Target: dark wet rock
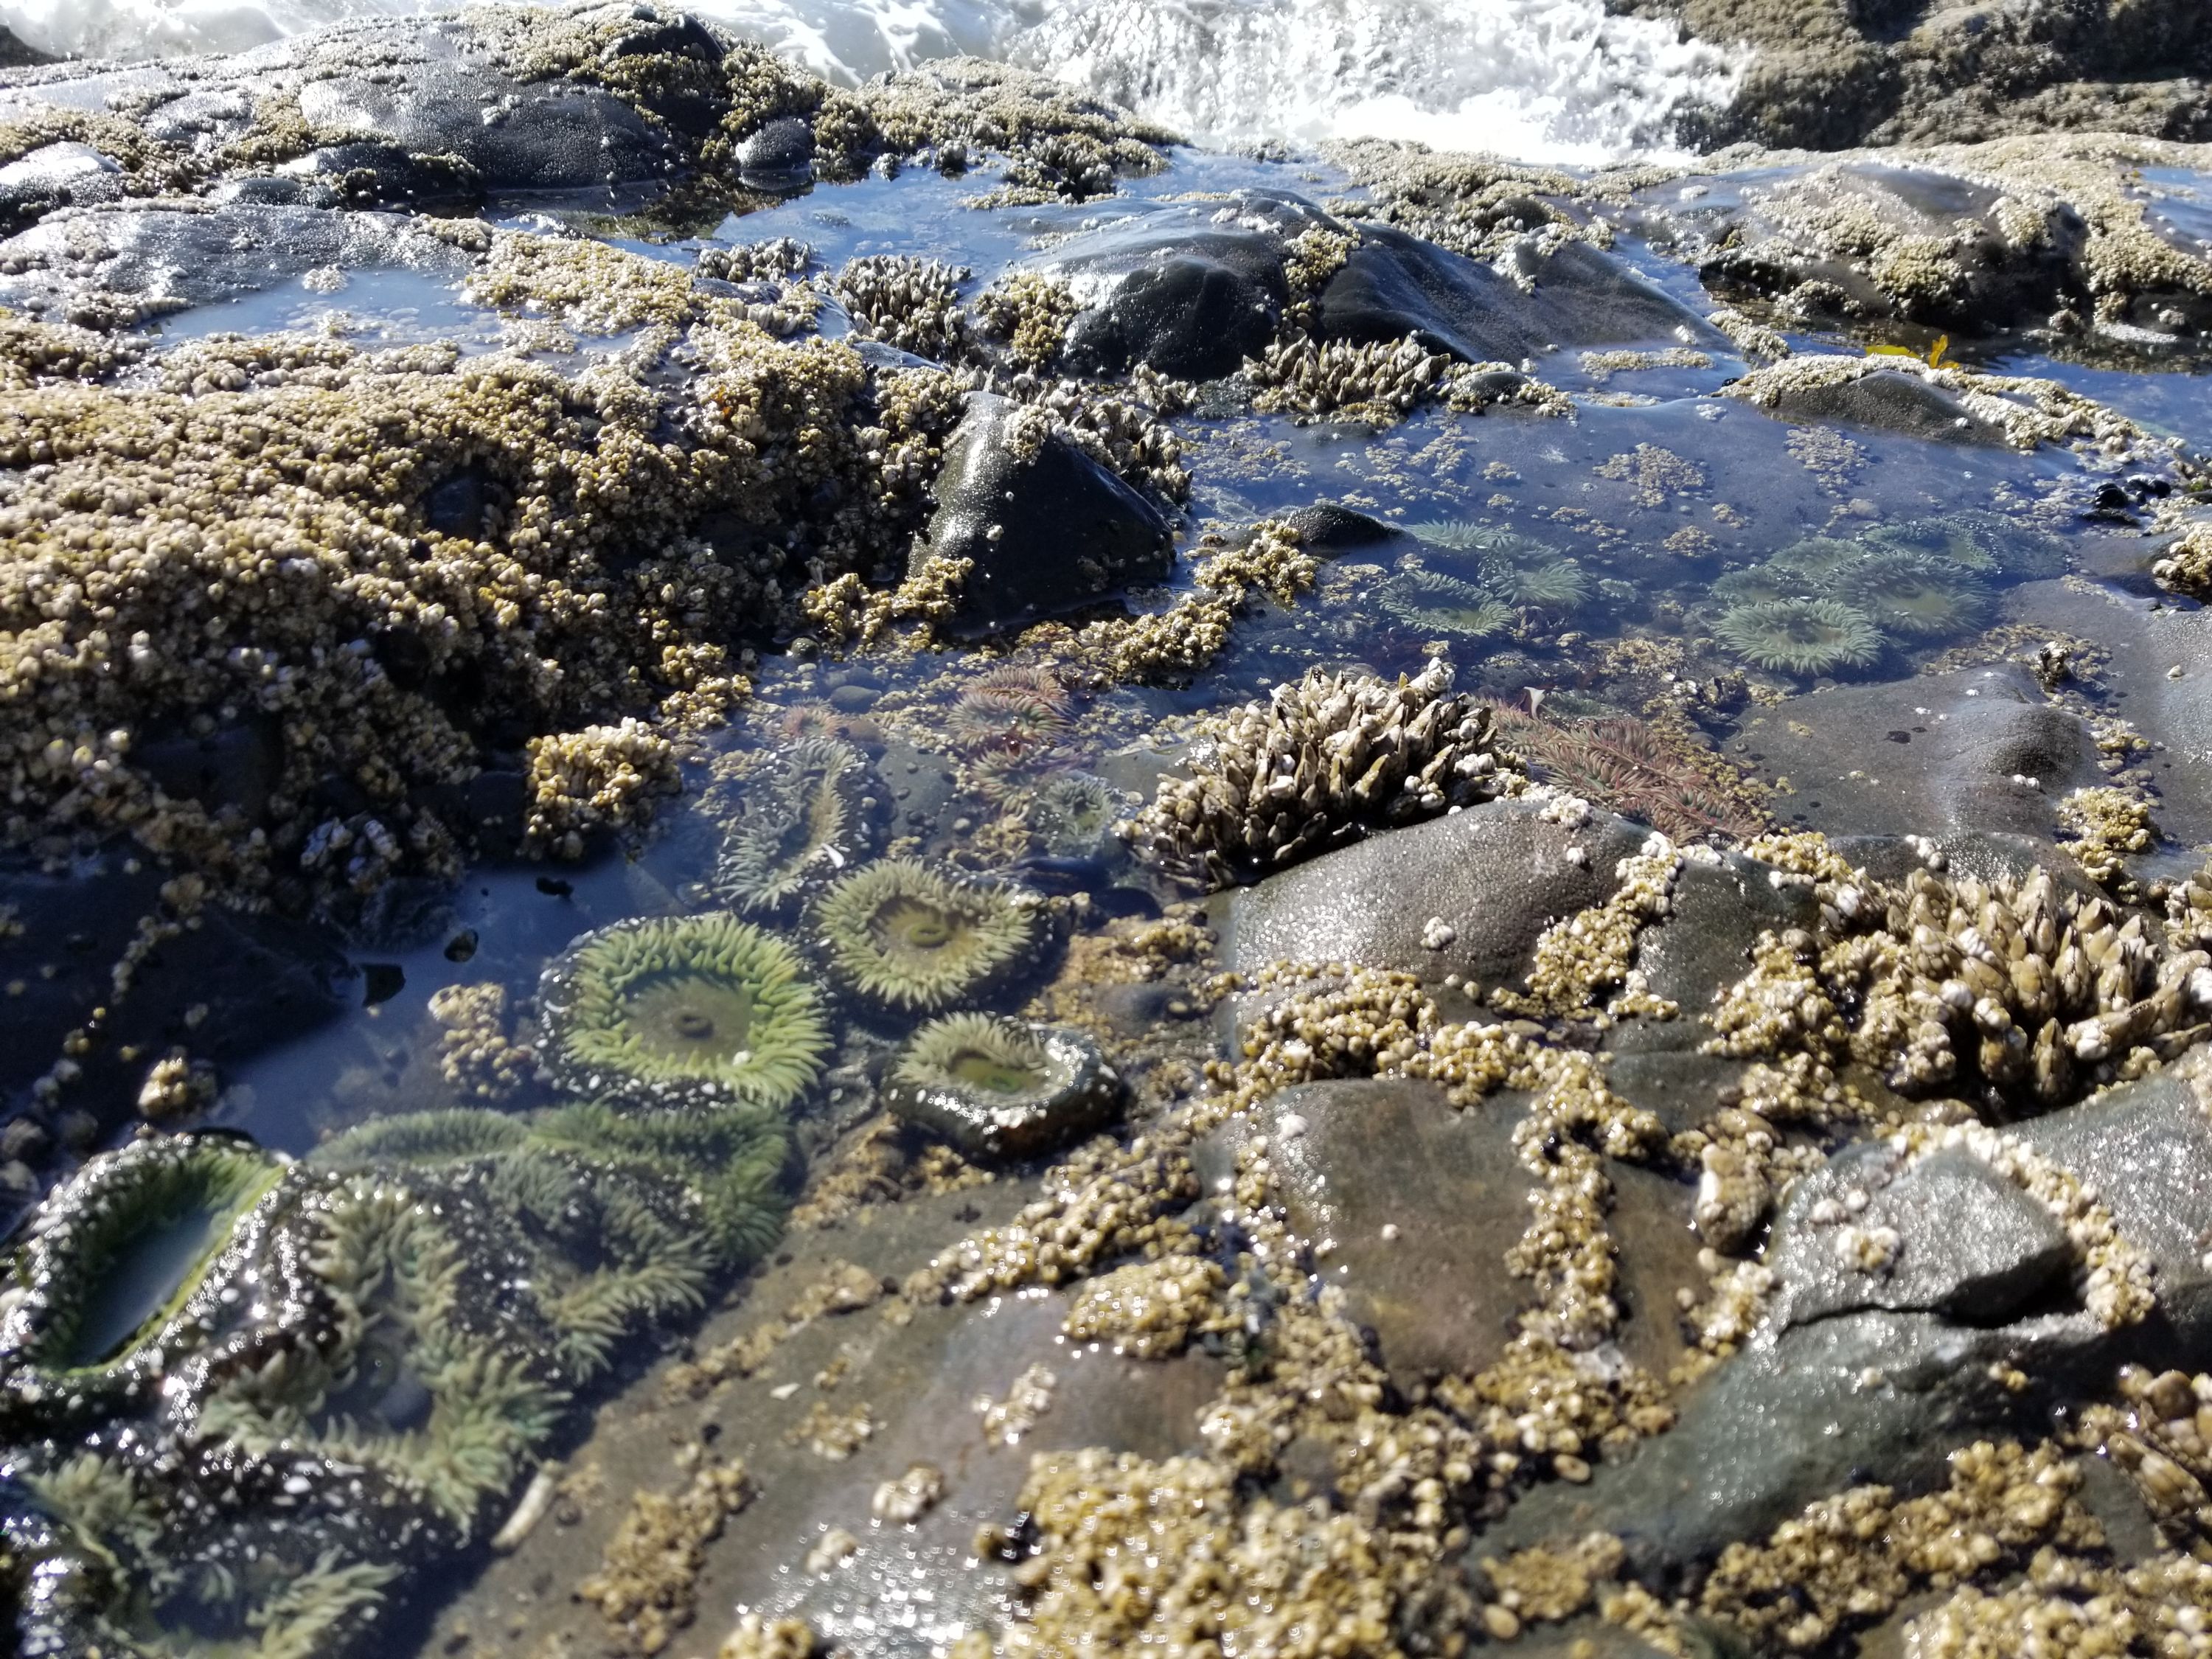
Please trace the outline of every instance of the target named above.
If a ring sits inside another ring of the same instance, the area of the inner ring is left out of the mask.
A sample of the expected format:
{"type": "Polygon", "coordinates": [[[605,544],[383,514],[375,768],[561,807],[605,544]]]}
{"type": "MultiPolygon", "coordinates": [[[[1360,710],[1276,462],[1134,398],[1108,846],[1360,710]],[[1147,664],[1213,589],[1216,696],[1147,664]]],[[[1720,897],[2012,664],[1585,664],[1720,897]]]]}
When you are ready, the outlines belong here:
{"type": "Polygon", "coordinates": [[[978,393],[945,445],[944,468],[936,485],[937,508],[909,572],[917,574],[930,556],[974,561],[962,589],[957,626],[985,634],[1097,602],[1127,585],[1163,580],[1173,562],[1170,523],[1157,507],[1051,428],[1047,416],[1000,397],[978,393]]]}
{"type": "Polygon", "coordinates": [[[2123,1237],[2149,1257],[2158,1304],[2142,1322],[2108,1327],[2075,1298],[2079,1256],[2053,1249],[2049,1217],[1961,1146],[1935,1152],[1914,1166],[1884,1142],[1857,1150],[1792,1193],[1767,1254],[1782,1282],[1759,1331],[1686,1402],[1679,1426],[1582,1489],[1550,1488],[1533,1495],[1475,1548],[1482,1555],[1599,1527],[1624,1537],[1632,1570],[1650,1582],[1668,1582],[1711,1559],[1730,1540],[1762,1535],[1813,1501],[1855,1485],[1884,1483],[1909,1494],[1942,1483],[1951,1451],[1969,1440],[2047,1433],[2051,1409],[2084,1390],[2102,1389],[2125,1362],[2159,1369],[2198,1352],[2212,1333],[2212,1283],[2196,1227],[2212,1202],[2212,1124],[2197,1102],[2205,1063],[2200,1058],[2017,1128],[2021,1139],[2097,1190],[2123,1237]],[[1855,1273],[1843,1264],[1838,1243],[1870,1267],[1855,1273]],[[2016,1391],[1997,1379],[2009,1369],[2028,1378],[2016,1391]]]}
{"type": "Polygon", "coordinates": [[[1573,829],[1547,817],[1534,803],[1499,799],[1356,843],[1236,892],[1226,902],[1224,957],[1232,970],[1251,971],[1274,961],[1335,962],[1409,972],[1433,982],[1455,974],[1487,988],[1519,981],[1531,963],[1534,944],[1552,922],[1605,900],[1613,891],[1615,864],[1641,847],[1650,832],[1626,820],[1602,816],[1573,829]],[[1431,949],[1431,918],[1452,931],[1450,942],[1431,949]]]}
{"type": "Polygon", "coordinates": [[[2097,677],[2103,706],[2128,721],[2160,750],[2141,761],[2155,778],[2160,797],[2155,821],[2176,852],[2212,839],[2212,641],[2203,613],[2125,599],[2117,595],[2084,593],[2060,580],[2027,583],[2006,593],[2005,618],[2050,630],[2053,636],[2091,637],[2109,659],[2097,677]]]}
{"type": "MultiPolygon", "coordinates": [[[[1511,1142],[1527,1097],[1506,1091],[1460,1109],[1437,1085],[1416,1080],[1358,1079],[1294,1086],[1211,1135],[1196,1155],[1202,1180],[1232,1170],[1237,1146],[1255,1135],[1267,1136],[1275,1185],[1294,1234],[1316,1250],[1319,1270],[1346,1295],[1350,1317],[1374,1332],[1383,1364],[1401,1386],[1479,1370],[1495,1360],[1515,1334],[1515,1316],[1534,1300],[1528,1285],[1498,1270],[1528,1224],[1527,1196],[1535,1182],[1511,1142]]],[[[1690,1189],[1645,1171],[1616,1169],[1615,1232],[1623,1237],[1621,1299],[1632,1310],[1620,1340],[1635,1358],[1662,1366],[1680,1353],[1674,1332],[1674,1291],[1695,1280],[1697,1242],[1687,1228],[1690,1189]]]]}
{"type": "Polygon", "coordinates": [[[1284,522],[1299,536],[1301,547],[1310,552],[1331,555],[1379,545],[1403,537],[1406,532],[1344,505],[1332,501],[1322,501],[1295,509],[1285,516],[1284,522]]]}
{"type": "Polygon", "coordinates": [[[1425,345],[1467,362],[1515,362],[1540,356],[1554,347],[1662,341],[1668,344],[1703,343],[1731,349],[1702,319],[1602,252],[1581,242],[1522,239],[1500,263],[1514,269],[1513,277],[1389,227],[1362,224],[1359,245],[1322,291],[1319,323],[1324,337],[1357,342],[1391,341],[1410,335],[1425,345]]]}
{"type": "Polygon", "coordinates": [[[786,190],[799,188],[811,178],[815,144],[811,125],[797,116],[785,116],[769,121],[739,143],[735,149],[742,181],[750,189],[786,190]]]}
{"type": "Polygon", "coordinates": [[[432,61],[400,81],[342,76],[308,82],[297,94],[302,117],[319,137],[381,142],[410,156],[456,156],[477,172],[487,189],[549,189],[641,180],[662,175],[674,164],[674,148],[650,129],[635,110],[604,90],[561,82],[530,84],[466,64],[432,61]]]}
{"type": "Polygon", "coordinates": [[[1645,975],[1650,994],[1678,1004],[1682,1016],[1675,1020],[1624,1020],[1608,1035],[1607,1046],[1620,1049],[1693,1048],[1710,1034],[1696,1017],[1747,970],[1749,954],[1762,933],[1816,924],[1818,906],[1802,886],[1775,884],[1769,866],[1731,853],[1713,862],[1686,859],[1676,876],[1668,915],[1639,931],[1633,967],[1645,975]]]}
{"type": "Polygon", "coordinates": [[[1260,192],[1242,192],[1224,204],[1210,202],[1151,213],[1070,239],[1030,263],[1030,269],[1068,282],[1085,300],[1085,308],[1069,327],[1065,361],[1078,372],[1092,374],[1122,374],[1139,362],[1176,378],[1202,380],[1229,374],[1269,343],[1290,296],[1284,241],[1307,226],[1334,222],[1300,201],[1260,192]]]}
{"type": "Polygon", "coordinates": [[[1838,380],[1807,379],[1793,383],[1781,382],[1758,404],[1779,418],[1794,422],[1843,423],[1872,428],[1926,441],[1985,447],[2002,447],[2008,442],[2002,429],[1972,414],[1954,395],[1917,374],[1900,371],[1879,370],[1838,380]]]}
{"type": "Polygon", "coordinates": [[[2079,717],[2047,702],[2026,670],[2007,664],[1869,685],[1832,688],[1788,700],[1745,726],[1741,741],[1765,775],[1788,778],[1791,792],[1778,806],[1784,816],[1798,814],[1832,835],[1942,836],[1969,830],[2048,837],[2055,823],[2055,804],[2074,787],[2105,782],[2094,738],[2079,717]]]}
{"type": "Polygon", "coordinates": [[[456,249],[395,215],[239,203],[219,206],[101,208],[58,212],[0,246],[0,302],[64,320],[88,311],[91,320],[142,318],[252,293],[316,269],[405,268],[458,275],[465,258],[456,249]]]}
{"type": "MultiPolygon", "coordinates": [[[[1705,1123],[1717,1109],[1740,1098],[1742,1079],[1751,1062],[1723,1056],[1700,1054],[1687,1042],[1680,1048],[1639,1048],[1615,1054],[1607,1072],[1609,1088],[1630,1104],[1656,1115],[1670,1135],[1705,1123]]],[[[1686,1036],[1699,1042],[1711,1033],[1686,1007],[1682,1022],[1686,1036]]],[[[1621,1029],[1634,1029],[1649,1022],[1635,1022],[1621,1029]]]]}
{"type": "Polygon", "coordinates": [[[90,146],[81,143],[56,143],[32,151],[0,167],[0,228],[13,229],[62,206],[103,203],[121,198],[125,182],[116,161],[90,146]]]}
{"type": "Polygon", "coordinates": [[[2059,1223],[2045,1206],[1982,1161],[1959,1149],[1935,1153],[1899,1176],[1893,1174],[1897,1155],[1885,1144],[1852,1147],[1793,1186],[1765,1262],[1782,1281],[1775,1316],[1783,1325],[1803,1326],[1834,1316],[1871,1309],[1938,1313],[1964,1325],[2001,1324],[2063,1282],[2075,1255],[2059,1223]],[[1845,1224],[1866,1233],[1889,1228],[1905,1242],[1887,1269],[1872,1274],[1853,1267],[1838,1244],[1845,1224]],[[1820,1225],[1815,1211],[1832,1210],[1837,1219],[1820,1225]]]}
{"type": "Polygon", "coordinates": [[[1783,297],[1801,309],[1908,320],[1974,332],[2043,320],[2084,291],[2079,264],[2087,230],[2080,213],[2062,202],[2025,204],[1993,181],[1965,177],[1930,166],[1854,160],[1813,167],[1672,182],[1644,192],[1644,226],[1659,244],[1698,264],[1704,280],[1715,290],[1783,297]]]}

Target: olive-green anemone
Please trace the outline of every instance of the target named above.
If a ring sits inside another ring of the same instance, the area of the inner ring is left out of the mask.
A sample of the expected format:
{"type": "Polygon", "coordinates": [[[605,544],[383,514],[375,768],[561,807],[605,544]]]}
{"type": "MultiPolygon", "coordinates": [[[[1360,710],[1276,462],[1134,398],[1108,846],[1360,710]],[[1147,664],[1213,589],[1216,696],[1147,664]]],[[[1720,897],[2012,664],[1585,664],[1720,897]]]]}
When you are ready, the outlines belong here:
{"type": "Polygon", "coordinates": [[[1863,560],[1868,550],[1861,543],[1829,537],[1809,537],[1786,546],[1771,555],[1768,563],[1775,571],[1798,579],[1814,587],[1825,589],[1863,560]]]}
{"type": "Polygon", "coordinates": [[[1730,650],[1757,666],[1799,674],[1818,674],[1844,666],[1863,667],[1876,660],[1883,646],[1882,635],[1864,613],[1834,599],[1792,599],[1737,605],[1728,609],[1713,626],[1716,637],[1730,650]]]}
{"type": "Polygon", "coordinates": [[[888,1074],[886,1100],[894,1115],[931,1128],[970,1156],[1024,1158],[1048,1151],[1111,1121],[1123,1101],[1122,1080],[1090,1040],[1073,1031],[975,1012],[960,1012],[932,1021],[912,1036],[888,1074]]]}
{"type": "Polygon", "coordinates": [[[1504,527],[1468,520],[1419,521],[1404,526],[1407,532],[1431,546],[1462,552],[1480,552],[1510,556],[1536,548],[1549,555],[1553,550],[1504,527]]]}
{"type": "Polygon", "coordinates": [[[1801,574],[1768,562],[1727,573],[1714,582],[1711,590],[1714,597],[1729,604],[1755,604],[1820,597],[1815,585],[1801,574]]]}
{"type": "Polygon", "coordinates": [[[1921,636],[1948,635],[1978,626],[1986,612],[1985,594],[1979,582],[1965,570],[1901,550],[1871,551],[1836,582],[1836,592],[1884,629],[1899,634],[1921,636]]]}
{"type": "Polygon", "coordinates": [[[1547,609],[1571,609],[1589,597],[1589,580],[1579,563],[1549,544],[1510,533],[1494,538],[1485,550],[1480,574],[1481,585],[1514,604],[1547,609]]]}
{"type": "Polygon", "coordinates": [[[143,1358],[158,1373],[162,1362],[147,1353],[231,1240],[240,1222],[283,1176],[286,1161],[237,1139],[218,1134],[185,1134],[139,1140],[92,1161],[42,1205],[33,1236],[13,1262],[9,1310],[0,1326],[0,1361],[78,1376],[88,1388],[105,1376],[122,1382],[143,1358]]]}
{"type": "Polygon", "coordinates": [[[830,1040],[819,1001],[796,954],[769,933],[724,913],[623,921],[586,935],[544,971],[539,992],[543,1058],[556,1084],[577,1095],[646,1106],[736,1102],[783,1107],[793,1101],[817,1076],[830,1040]]]}
{"type": "Polygon", "coordinates": [[[1075,858],[1092,857],[1119,850],[1122,845],[1114,833],[1114,825],[1138,805],[1137,799],[1090,773],[1071,769],[1050,775],[1031,790],[1023,809],[1025,821],[1048,855],[1075,858]]]}
{"type": "Polygon", "coordinates": [[[848,866],[872,855],[880,844],[884,797],[860,750],[834,738],[804,738],[760,769],[745,792],[742,817],[726,839],[716,868],[715,887],[747,915],[772,915],[788,908],[848,866]]]}
{"type": "Polygon", "coordinates": [[[1480,639],[1502,633],[1512,625],[1517,616],[1513,607],[1483,588],[1452,577],[1422,570],[1406,570],[1387,580],[1376,589],[1376,601],[1383,611],[1402,623],[1430,633],[1480,639]]]}
{"type": "Polygon", "coordinates": [[[1885,524],[1866,532],[1868,539],[1883,546],[1917,554],[1967,572],[2021,578],[2049,576],[2063,573],[2066,563],[2064,543],[2040,528],[2019,524],[1999,514],[1970,509],[1960,513],[1885,524]]]}
{"type": "Polygon", "coordinates": [[[837,980],[863,1002],[891,1014],[932,1013],[993,990],[1034,961],[1047,940],[1046,921],[1034,896],[1009,887],[958,878],[909,860],[886,860],[842,878],[817,902],[815,927],[826,960],[837,980]]]}

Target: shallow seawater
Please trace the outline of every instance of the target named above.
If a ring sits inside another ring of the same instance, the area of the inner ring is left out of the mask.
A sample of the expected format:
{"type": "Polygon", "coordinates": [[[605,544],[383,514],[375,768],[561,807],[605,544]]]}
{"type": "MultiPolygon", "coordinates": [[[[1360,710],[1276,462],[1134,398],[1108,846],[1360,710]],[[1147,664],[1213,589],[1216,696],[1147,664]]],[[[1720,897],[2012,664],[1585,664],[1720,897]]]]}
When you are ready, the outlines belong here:
{"type": "MultiPolygon", "coordinates": [[[[1575,395],[1573,413],[1425,411],[1387,427],[1200,409],[1173,418],[1193,480],[1175,576],[1128,604],[1157,611],[1190,593],[1202,538],[1328,500],[1402,532],[1335,552],[1295,605],[1256,605],[1214,664],[1184,684],[1128,687],[1066,672],[1048,646],[991,659],[969,649],[763,655],[750,703],[685,754],[684,787],[645,835],[577,862],[472,868],[455,887],[387,891],[346,940],[357,1004],[307,1036],[222,1071],[223,1093],[204,1121],[296,1157],[376,1118],[476,1103],[435,1000],[452,987],[498,988],[513,1039],[548,967],[583,935],[623,921],[722,909],[738,807],[805,743],[830,735],[865,756],[888,850],[1014,880],[1065,903],[1071,963],[1116,918],[1158,917],[1185,894],[1137,869],[1109,828],[1160,777],[1200,716],[1239,705],[1321,665],[1416,676],[1439,657],[1530,744],[1598,721],[1622,755],[1665,740],[1742,787],[1724,797],[1624,793],[1598,802],[1723,836],[1802,814],[1727,759],[1774,708],[1820,690],[1905,681],[1940,665],[2002,621],[2090,617],[2103,599],[2064,587],[2119,531],[2087,513],[2111,469],[2071,451],[1960,447],[1868,428],[1785,422],[1719,393],[1743,364],[1610,368],[1564,351],[1534,372],[1575,395]],[[1097,783],[1096,799],[1044,834],[1039,801],[1097,783]]],[[[794,1338],[783,1376],[819,1413],[769,1435],[732,1406],[669,1405],[658,1392],[662,1347],[641,1340],[557,1437],[563,1495],[523,1550],[440,1563],[394,1621],[395,1651],[568,1653],[562,1629],[599,1619],[571,1598],[635,1491],[669,1489],[668,1440],[735,1447],[770,1473],[722,1589],[757,1606],[836,1605],[787,1559],[838,1503],[859,1516],[883,1493],[845,1471],[846,1368],[898,1382],[878,1429],[917,1461],[1012,1401],[1001,1358],[1051,1350],[1066,1297],[1032,1287],[952,1332],[956,1313],[794,1338]]],[[[617,246],[682,263],[708,246],[790,236],[811,245],[821,269],[872,253],[920,254],[972,270],[966,294],[1048,241],[1192,192],[1261,187],[1325,200],[1345,186],[1328,168],[1191,155],[1112,199],[1073,207],[969,209],[980,181],[918,172],[816,190],[714,227],[655,237],[634,213],[599,227],[617,246]]],[[[866,1307],[938,1246],[1010,1218],[1036,1183],[1019,1163],[1010,1175],[875,1193],[775,1248],[754,1276],[697,1316],[720,1342],[841,1270],[866,1307]]],[[[469,354],[495,349],[506,324],[433,276],[359,270],[333,294],[293,283],[167,319],[149,332],[159,349],[221,332],[321,330],[382,345],[450,339],[469,354]]],[[[871,1595],[849,1594],[885,1654],[936,1650],[1012,1594],[959,1540],[908,1546],[869,1532],[871,1595]]],[[[1077,1343],[1055,1357],[1065,1435],[1087,1428],[1168,1455],[1182,1443],[1163,1422],[1196,1411],[1242,1350],[1220,1337],[1135,1385],[1124,1359],[1077,1343]]],[[[907,1017],[840,1020],[830,1063],[799,1110],[787,1187],[817,1190],[846,1131],[876,1111],[907,1017]]],[[[2204,430],[2212,406],[2203,376],[2075,367],[2026,353],[1999,366],[2051,377],[2175,435],[2204,430]]],[[[105,1355],[169,1297],[204,1241],[187,1216],[108,1291],[82,1337],[86,1355],[105,1355]]],[[[1163,1012],[1126,1049],[1197,1073],[1212,1050],[1204,1019],[1163,1012]]],[[[381,1351],[352,1386],[362,1407],[399,1422],[425,1395],[402,1358],[381,1351]]],[[[1693,275],[1630,241],[1622,254],[1678,299],[1701,300],[1693,275]]],[[[1019,1427],[985,1462],[1009,1508],[1019,1427]]],[[[963,1050],[960,1076],[1018,1079],[1012,1063],[963,1050]]],[[[1078,965],[1050,992],[1087,1013],[1093,992],[1078,965]]],[[[759,925],[794,939],[816,925],[790,905],[759,925]]],[[[529,1080],[499,1098],[507,1113],[555,1098],[529,1080]]],[[[710,1606],[688,1640],[709,1652],[727,1609],[710,1606]]],[[[995,1000],[1013,1008],[1045,977],[1033,972],[995,1000]]],[[[584,337],[581,359],[629,343],[584,337]]]]}

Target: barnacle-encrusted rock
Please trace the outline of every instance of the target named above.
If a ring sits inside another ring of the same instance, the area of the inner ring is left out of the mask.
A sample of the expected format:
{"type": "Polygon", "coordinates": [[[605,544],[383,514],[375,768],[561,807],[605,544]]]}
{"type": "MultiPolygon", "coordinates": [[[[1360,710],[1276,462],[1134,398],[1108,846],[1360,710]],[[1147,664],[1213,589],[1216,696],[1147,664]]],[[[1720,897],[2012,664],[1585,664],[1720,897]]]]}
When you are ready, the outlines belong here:
{"type": "MultiPolygon", "coordinates": [[[[1802,1044],[1830,1061],[1850,1057],[1881,1073],[1892,1088],[1912,1096],[1978,1090],[1995,1103],[2034,1110],[2075,1098],[2099,1085],[2156,1067],[2212,1032],[2212,958],[2196,948],[2178,949],[2136,915],[2124,917],[2107,899],[2063,888],[2041,866],[2021,878],[1978,879],[1917,868],[1898,884],[1874,881],[1821,848],[1812,878],[1823,903],[1820,934],[1764,935],[1753,956],[1754,968],[1710,1013],[1719,1052],[1758,1055],[1802,1044]]],[[[1753,845],[1753,855],[1797,859],[1787,839],[1753,845]]]]}
{"type": "Polygon", "coordinates": [[[992,994],[1036,962],[1051,937],[1046,916],[1035,896],[1008,885],[968,878],[908,859],[886,859],[843,878],[826,891],[812,910],[812,930],[832,975],[866,1006],[896,1015],[927,1014],[992,994]]]}
{"type": "Polygon", "coordinates": [[[931,561],[969,562],[957,598],[957,625],[986,632],[1079,607],[1108,596],[1124,585],[1159,580],[1171,568],[1172,545],[1168,521],[1155,505],[1072,441],[1044,410],[979,392],[946,443],[945,467],[937,484],[938,507],[925,538],[915,544],[908,576],[919,577],[931,561]]]}
{"type": "Polygon", "coordinates": [[[159,1653],[179,1629],[273,1653],[356,1654],[398,1580],[483,1542],[576,1389],[594,1381],[647,1325],[697,1310],[719,1279],[774,1242],[782,1207],[775,1186],[787,1147],[781,1114],[757,1108],[632,1120],[590,1104],[530,1116],[463,1110],[373,1121],[296,1163],[212,1136],[149,1139],[95,1158],[47,1199],[9,1266],[9,1307],[0,1330],[0,1430],[13,1479],[3,1492],[11,1635],[22,1652],[159,1653]]]}
{"type": "Polygon", "coordinates": [[[1407,414],[1445,389],[1454,359],[1408,337],[1390,343],[1377,341],[1355,344],[1340,340],[1323,344],[1309,338],[1279,341],[1244,364],[1246,374],[1263,389],[1254,402],[1262,410],[1319,416],[1366,418],[1382,424],[1407,414]]]}
{"type": "Polygon", "coordinates": [[[829,1046],[830,1036],[816,992],[796,954],[769,933],[724,914],[623,921],[586,935],[546,969],[539,988],[543,1063],[557,1085],[574,1094],[645,1107],[726,1102],[787,1107],[816,1079],[829,1046]]]}
{"type": "Polygon", "coordinates": [[[1450,667],[1438,658],[1414,678],[1396,683],[1313,669],[1300,681],[1279,687],[1270,697],[1200,723],[1188,763],[1189,776],[1164,781],[1158,797],[1127,824],[1125,833],[1140,858],[1186,878],[1218,887],[1249,879],[1378,829],[1415,821],[1497,794],[1498,763],[1490,747],[1490,716],[1476,699],[1449,692],[1450,667]]]}
{"type": "Polygon", "coordinates": [[[886,1078],[885,1103],[896,1115],[935,1131],[971,1157],[1025,1158],[1052,1149],[1105,1125],[1120,1109],[1124,1092],[1121,1079],[1090,1039],[1074,1031],[973,1012],[951,1014],[921,1027],[903,1048],[886,1078]]]}
{"type": "Polygon", "coordinates": [[[973,273],[935,261],[897,255],[872,255],[848,261],[831,281],[830,289],[862,335],[924,357],[948,361],[963,342],[965,322],[959,308],[959,288],[973,273]]]}
{"type": "Polygon", "coordinates": [[[749,915],[785,913],[847,867],[872,855],[881,843],[889,799],[861,751],[835,737],[803,738],[781,752],[746,779],[739,819],[726,839],[715,871],[716,890],[749,915]]]}

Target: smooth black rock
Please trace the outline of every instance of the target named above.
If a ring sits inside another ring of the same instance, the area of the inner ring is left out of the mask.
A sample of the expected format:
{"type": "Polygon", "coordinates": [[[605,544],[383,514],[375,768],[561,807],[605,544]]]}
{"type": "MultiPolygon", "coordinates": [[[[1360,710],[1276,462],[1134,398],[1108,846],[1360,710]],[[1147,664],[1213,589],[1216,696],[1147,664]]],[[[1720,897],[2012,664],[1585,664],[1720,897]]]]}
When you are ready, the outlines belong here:
{"type": "Polygon", "coordinates": [[[961,594],[956,628],[975,635],[993,632],[1095,603],[1127,585],[1163,580],[1173,565],[1172,532],[1165,515],[1146,498],[1056,432],[1037,438],[1031,426],[1045,417],[1004,398],[978,392],[945,447],[945,465],[936,485],[937,509],[909,566],[917,575],[929,556],[973,561],[961,594]]]}
{"type": "Polygon", "coordinates": [[[1362,223],[1359,243],[1322,293],[1319,325],[1324,338],[1385,343],[1410,335],[1428,347],[1467,362],[1520,362],[1562,346],[1662,342],[1669,345],[1696,343],[1732,349],[1703,319],[1600,250],[1581,243],[1523,239],[1506,256],[1520,282],[1463,256],[1388,227],[1362,223]]]}
{"type": "Polygon", "coordinates": [[[1079,374],[1118,375],[1141,362],[1160,374],[1200,381],[1231,374],[1270,342],[1291,292],[1285,270],[1285,240],[1307,226],[1334,222],[1297,198],[1244,191],[1224,204],[1210,203],[1155,212],[1069,239],[1032,263],[1032,269],[1066,280],[1086,301],[1068,332],[1065,362],[1079,374]]]}

